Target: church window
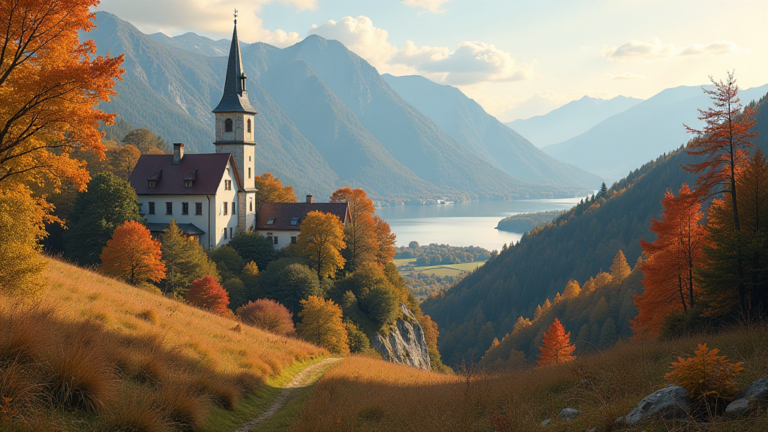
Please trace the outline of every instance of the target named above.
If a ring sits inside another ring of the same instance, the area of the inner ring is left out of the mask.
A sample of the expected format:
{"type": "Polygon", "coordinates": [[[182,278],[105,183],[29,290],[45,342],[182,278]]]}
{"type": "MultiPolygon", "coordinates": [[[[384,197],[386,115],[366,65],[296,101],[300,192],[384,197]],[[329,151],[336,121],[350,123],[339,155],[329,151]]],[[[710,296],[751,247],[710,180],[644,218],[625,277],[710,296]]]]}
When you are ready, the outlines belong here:
{"type": "Polygon", "coordinates": [[[249,118],[247,121],[247,132],[250,133],[251,133],[251,121],[249,118]]]}
{"type": "Polygon", "coordinates": [[[228,215],[228,202],[224,202],[223,205],[223,215],[228,215]]]}
{"type": "Polygon", "coordinates": [[[202,208],[203,210],[202,204],[201,202],[197,202],[196,204],[195,202],[195,215],[202,215],[202,208]]]}
{"type": "Polygon", "coordinates": [[[155,214],[155,202],[148,202],[148,214],[153,215],[155,214]]]}
{"type": "Polygon", "coordinates": [[[249,166],[248,171],[248,178],[250,179],[252,176],[252,170],[249,166]]]}
{"type": "Polygon", "coordinates": [[[187,202],[183,202],[182,205],[182,215],[188,215],[189,213],[189,203],[187,202]]]}
{"type": "Polygon", "coordinates": [[[233,130],[233,122],[231,118],[227,118],[224,123],[225,125],[225,132],[232,132],[233,130]]]}

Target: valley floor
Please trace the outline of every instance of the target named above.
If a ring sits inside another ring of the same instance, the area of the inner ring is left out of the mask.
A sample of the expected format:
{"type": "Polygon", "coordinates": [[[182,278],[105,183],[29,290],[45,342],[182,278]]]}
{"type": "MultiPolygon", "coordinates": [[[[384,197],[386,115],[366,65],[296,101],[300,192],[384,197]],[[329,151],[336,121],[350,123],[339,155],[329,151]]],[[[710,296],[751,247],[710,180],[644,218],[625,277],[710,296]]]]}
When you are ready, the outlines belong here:
{"type": "MultiPolygon", "coordinates": [[[[517,431],[544,430],[539,424],[546,419],[557,419],[557,413],[565,407],[578,409],[583,415],[568,423],[553,420],[546,430],[561,431],[605,431],[624,430],[616,425],[616,419],[629,413],[643,397],[667,385],[664,376],[678,356],[691,356],[698,343],[707,343],[710,348],[718,348],[732,360],[745,362],[745,370],[739,377],[737,388],[741,388],[759,378],[768,375],[768,326],[743,327],[712,335],[699,335],[675,340],[631,343],[623,342],[611,349],[588,355],[562,366],[528,368],[496,373],[483,373],[472,370],[462,374],[446,375],[426,372],[365,357],[355,356],[345,359],[323,376],[299,412],[299,416],[291,426],[291,431],[383,431],[402,430],[425,431],[517,431]]],[[[680,431],[708,430],[750,432],[766,431],[768,415],[764,410],[749,416],[735,419],[718,417],[704,422],[691,420],[687,422],[660,421],[645,425],[637,430],[680,431]]]]}

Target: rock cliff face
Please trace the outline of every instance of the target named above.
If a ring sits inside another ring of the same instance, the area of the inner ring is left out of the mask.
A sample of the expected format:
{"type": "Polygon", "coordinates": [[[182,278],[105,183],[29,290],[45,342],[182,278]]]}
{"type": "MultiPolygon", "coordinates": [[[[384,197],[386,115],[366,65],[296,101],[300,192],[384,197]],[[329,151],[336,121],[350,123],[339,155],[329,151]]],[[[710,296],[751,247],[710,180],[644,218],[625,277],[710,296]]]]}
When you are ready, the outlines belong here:
{"type": "Polygon", "coordinates": [[[412,366],[429,371],[432,369],[427,346],[422,327],[406,305],[401,304],[404,317],[397,320],[395,328],[385,337],[378,333],[372,338],[371,345],[374,349],[382,355],[383,359],[394,363],[412,366]]]}

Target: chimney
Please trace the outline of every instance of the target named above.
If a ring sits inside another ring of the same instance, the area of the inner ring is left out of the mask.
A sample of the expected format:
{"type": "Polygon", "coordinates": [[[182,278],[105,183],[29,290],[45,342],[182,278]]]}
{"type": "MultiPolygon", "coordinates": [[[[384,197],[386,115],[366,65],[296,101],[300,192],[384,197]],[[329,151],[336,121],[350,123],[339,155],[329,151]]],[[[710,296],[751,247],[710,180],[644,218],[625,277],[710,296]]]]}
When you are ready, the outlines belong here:
{"type": "Polygon", "coordinates": [[[184,144],[182,143],[174,143],[173,146],[173,164],[180,164],[180,163],[184,156],[184,144]]]}
{"type": "Polygon", "coordinates": [[[309,194],[307,195],[306,196],[306,203],[311,204],[315,203],[314,202],[314,198],[313,195],[309,194]]]}

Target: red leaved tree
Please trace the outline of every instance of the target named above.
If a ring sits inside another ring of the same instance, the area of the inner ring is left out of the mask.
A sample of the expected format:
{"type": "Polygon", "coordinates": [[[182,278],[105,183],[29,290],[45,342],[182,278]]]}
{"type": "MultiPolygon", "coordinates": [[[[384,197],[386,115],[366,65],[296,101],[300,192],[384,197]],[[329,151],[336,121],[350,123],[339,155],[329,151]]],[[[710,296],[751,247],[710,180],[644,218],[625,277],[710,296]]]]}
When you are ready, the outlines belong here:
{"type": "Polygon", "coordinates": [[[248,303],[237,309],[237,315],[241,317],[242,321],[247,324],[276,334],[287,336],[291,336],[295,334],[295,330],[291,312],[284,306],[276,301],[268,299],[260,299],[248,303]]]}
{"type": "MultiPolygon", "coordinates": [[[[713,101],[713,107],[706,110],[701,110],[699,119],[705,121],[704,129],[695,129],[686,125],[686,129],[697,137],[688,147],[688,154],[705,158],[702,162],[685,165],[687,171],[700,174],[697,187],[702,193],[702,198],[707,199],[713,194],[725,194],[731,205],[734,231],[738,237],[740,230],[739,208],[737,201],[737,174],[741,168],[747,164],[749,159],[748,149],[754,145],[750,140],[758,134],[750,131],[756,122],[755,117],[756,111],[750,106],[743,107],[738,96],[739,89],[733,73],[729,72],[727,82],[710,80],[715,88],[705,91],[713,101]]],[[[743,311],[747,311],[746,296],[746,288],[743,282],[744,273],[742,252],[737,250],[736,263],[738,278],[737,288],[740,306],[743,311]]]]}
{"type": "Polygon", "coordinates": [[[165,277],[165,265],[161,259],[162,255],[159,242],[151,238],[151,233],[144,225],[135,221],[126,221],[115,229],[112,237],[104,248],[100,256],[102,263],[101,269],[103,273],[126,281],[134,285],[149,281],[158,282],[165,277]]]}
{"type": "Polygon", "coordinates": [[[699,291],[693,272],[702,265],[702,253],[705,242],[705,228],[701,223],[702,216],[700,195],[695,191],[691,191],[687,184],[683,184],[677,197],[668,191],[662,201],[664,209],[661,220],[653,219],[651,230],[657,234],[657,240],[651,243],[641,240],[641,245],[647,257],[641,267],[644,276],[643,283],[645,291],[633,298],[639,314],[632,322],[632,328],[636,337],[645,338],[658,336],[664,321],[670,314],[680,311],[686,311],[694,305],[699,291]]]}
{"type": "Polygon", "coordinates": [[[187,295],[187,299],[191,305],[207,310],[218,315],[222,315],[228,312],[229,296],[225,289],[211,276],[206,276],[192,282],[187,295]]]}
{"type": "Polygon", "coordinates": [[[570,332],[566,333],[564,328],[557,317],[544,335],[543,344],[540,348],[541,352],[538,356],[540,360],[536,363],[540,366],[562,364],[576,359],[572,354],[576,347],[570,344],[570,332]]]}

